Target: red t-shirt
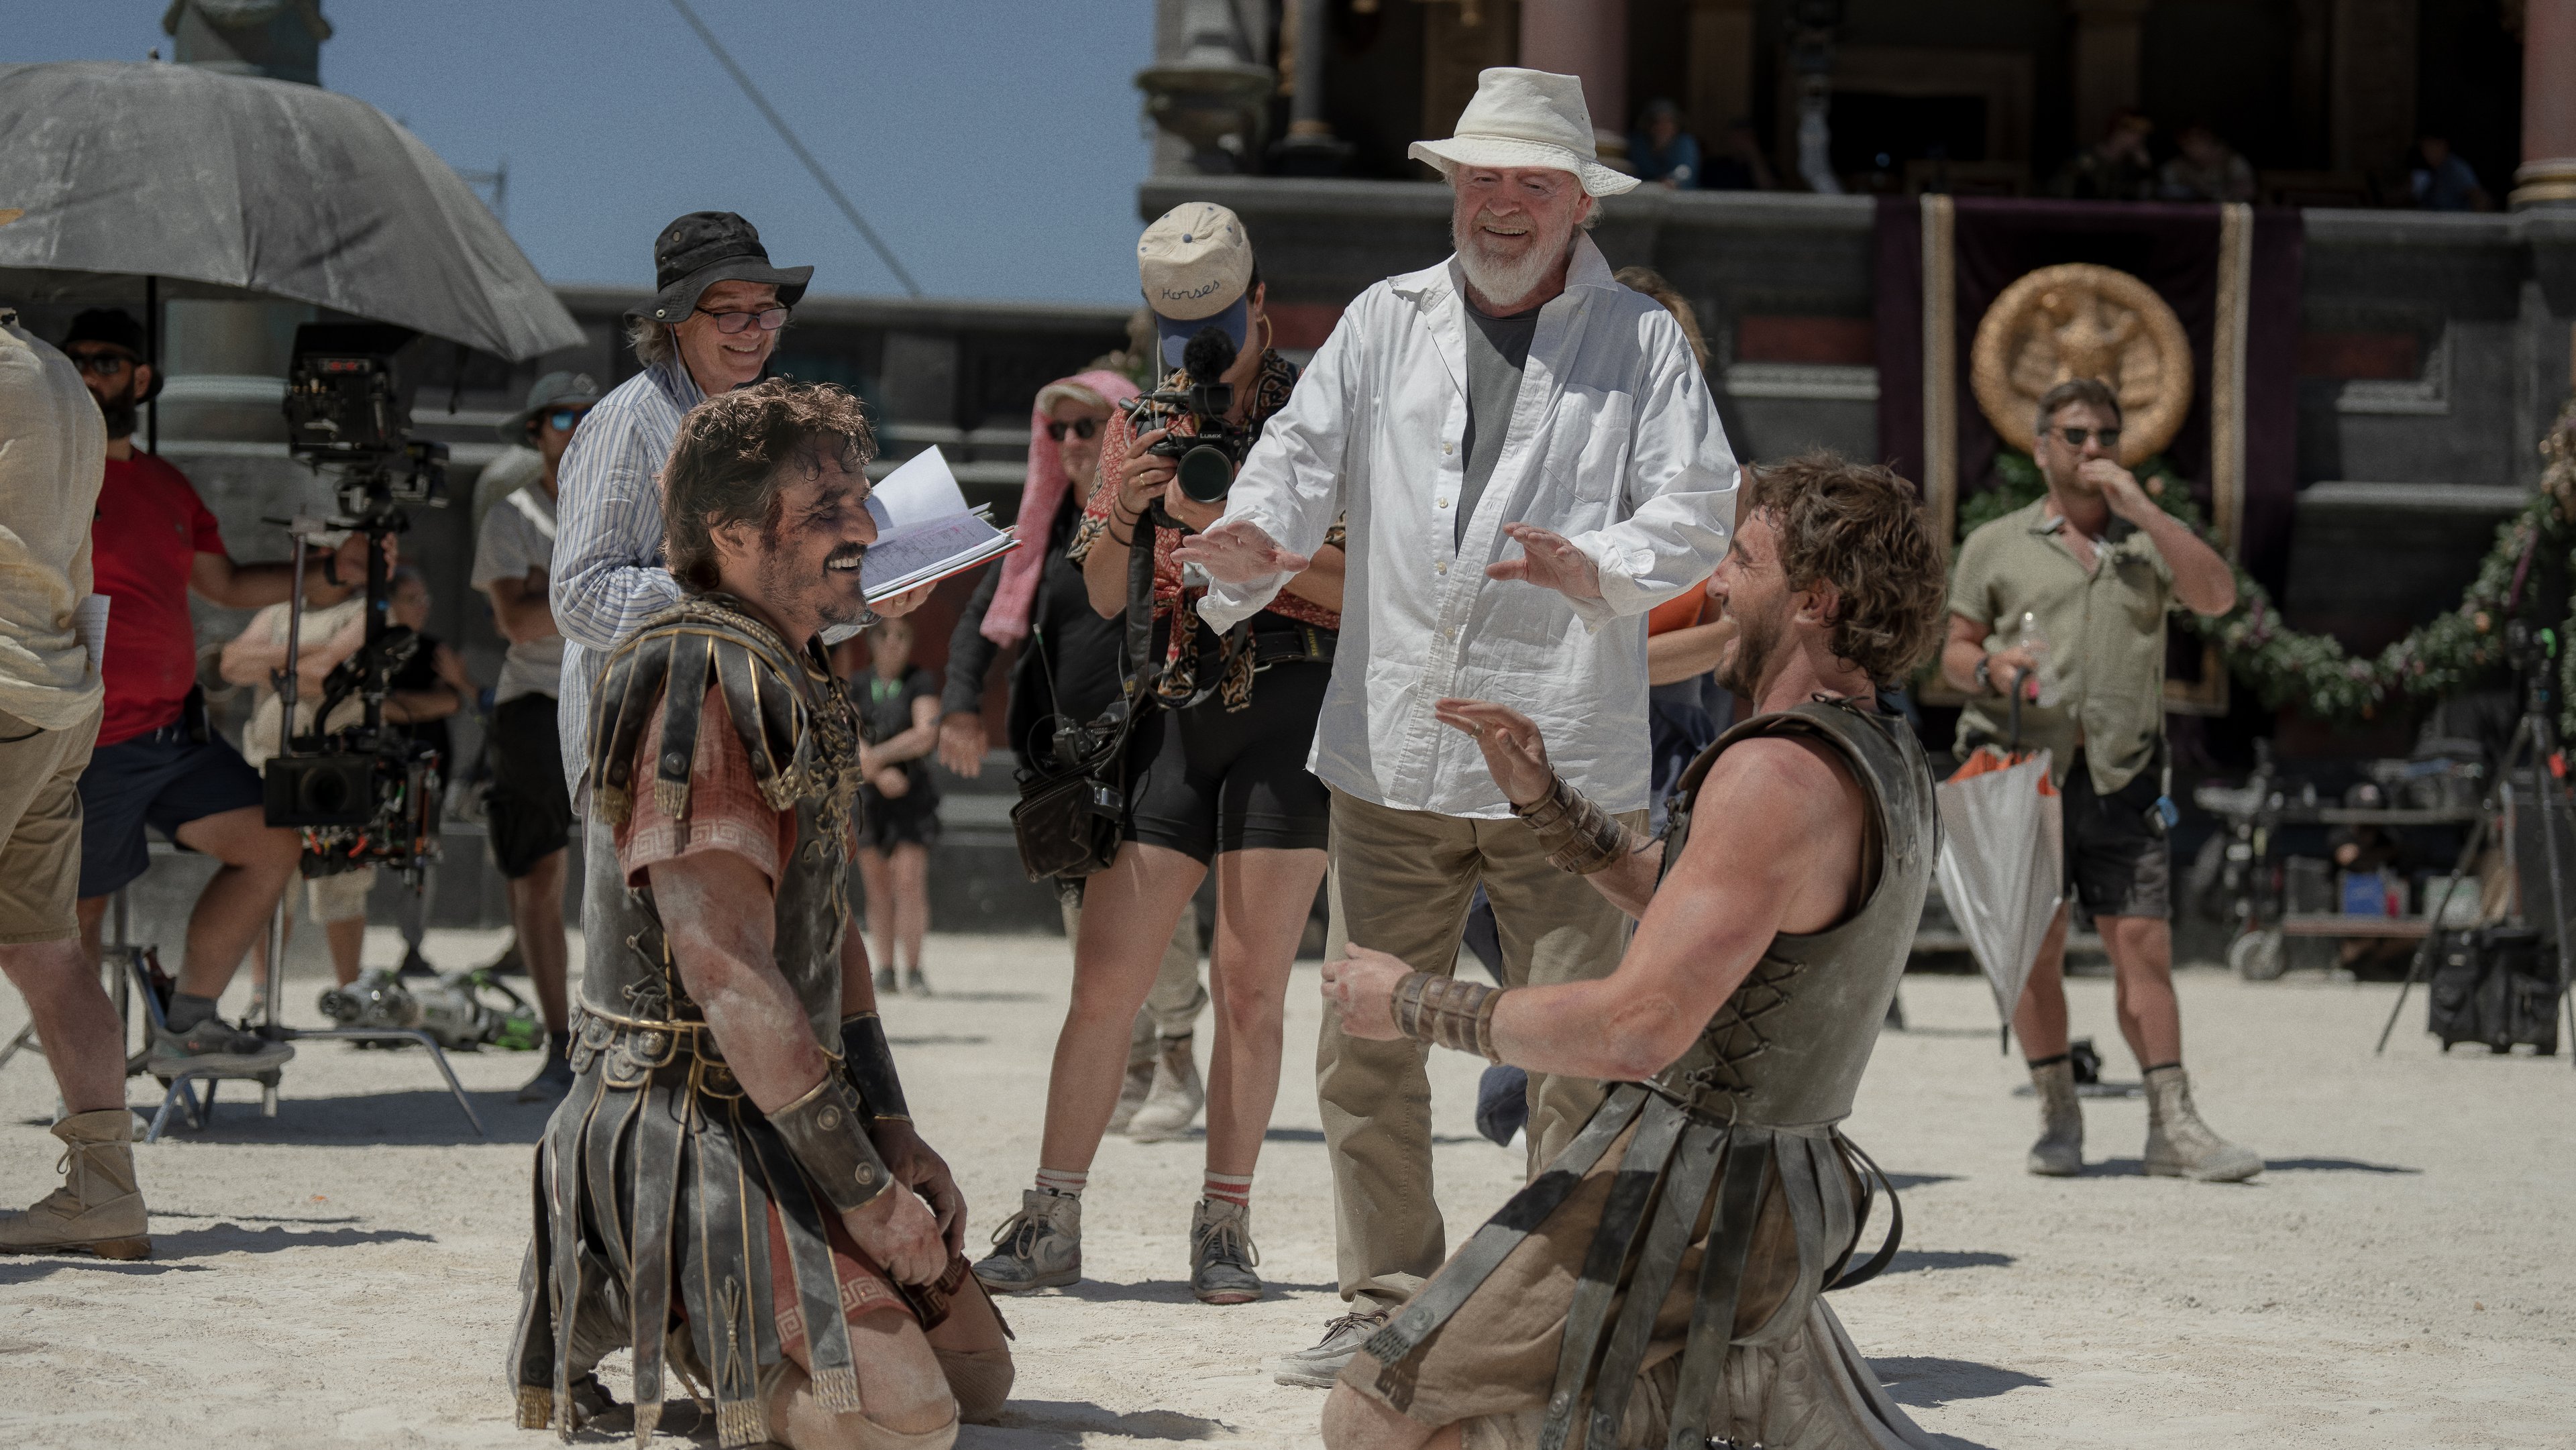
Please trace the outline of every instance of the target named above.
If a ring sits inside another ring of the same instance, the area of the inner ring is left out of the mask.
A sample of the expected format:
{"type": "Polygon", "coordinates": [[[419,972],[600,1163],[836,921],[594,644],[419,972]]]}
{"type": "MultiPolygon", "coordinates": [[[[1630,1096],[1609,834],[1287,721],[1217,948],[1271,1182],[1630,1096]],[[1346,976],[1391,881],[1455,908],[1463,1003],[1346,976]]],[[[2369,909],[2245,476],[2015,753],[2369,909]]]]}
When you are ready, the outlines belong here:
{"type": "Polygon", "coordinates": [[[189,583],[196,553],[225,553],[218,523],[182,473],[158,457],[138,452],[127,460],[108,459],[93,521],[94,589],[111,598],[103,665],[104,713],[96,744],[106,747],[173,723],[196,679],[196,644],[189,602],[189,583]]]}

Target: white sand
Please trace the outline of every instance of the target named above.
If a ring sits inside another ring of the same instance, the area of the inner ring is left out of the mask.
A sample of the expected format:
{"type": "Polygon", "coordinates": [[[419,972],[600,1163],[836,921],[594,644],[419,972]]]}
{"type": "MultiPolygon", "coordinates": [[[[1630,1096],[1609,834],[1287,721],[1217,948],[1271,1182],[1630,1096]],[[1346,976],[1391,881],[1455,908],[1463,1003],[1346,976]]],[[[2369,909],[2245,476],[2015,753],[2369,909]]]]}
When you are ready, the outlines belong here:
{"type": "MultiPolygon", "coordinates": [[[[1850,1130],[1907,1187],[1908,1239],[1898,1272],[1837,1298],[1838,1310],[1899,1401],[1956,1445],[2570,1446],[2576,1431],[2576,1077],[2565,1061],[2435,1055],[2413,1004],[2386,1060],[2369,1050],[2395,989],[2294,979],[2257,987],[2196,970],[2181,985],[2202,1106],[2217,1128],[2264,1150],[2274,1166],[2252,1186],[2204,1186],[2140,1176],[2143,1104],[2089,1102],[2091,1172],[2072,1182],[2031,1179],[2020,1168],[2034,1113],[1997,1045],[1981,980],[1913,977],[1903,993],[1916,1030],[1885,1035],[1850,1130]]],[[[423,1058],[320,1044],[290,1066],[281,1116],[262,1120],[246,1091],[220,1107],[214,1128],[139,1150],[157,1255],[151,1263],[0,1257],[0,1443],[16,1446],[539,1446],[547,1440],[511,1427],[501,1368],[527,1227],[527,1173],[542,1114],[508,1102],[534,1060],[498,1054],[456,1060],[495,1138],[475,1140],[423,1058]]],[[[1005,1427],[968,1429],[963,1445],[1029,1447],[1203,1439],[1312,1444],[1321,1393],[1273,1385],[1267,1361],[1310,1340],[1336,1306],[1328,1177],[1307,1070],[1319,1009],[1311,965],[1292,985],[1288,1079],[1256,1191],[1255,1226],[1273,1296],[1256,1306],[1210,1309],[1187,1298],[1185,1229],[1201,1163],[1195,1142],[1104,1147],[1087,1198],[1086,1284],[1005,1306],[1019,1336],[1020,1377],[1005,1427]]],[[[942,998],[894,1003],[888,1015],[919,1119],[959,1172],[983,1234],[1011,1210],[1033,1164],[1044,1075],[1069,971],[1057,939],[938,938],[930,962],[942,998]]],[[[1471,1058],[1436,1053],[1440,1185],[1455,1241],[1516,1185],[1520,1159],[1473,1136],[1471,1058]]],[[[52,1089],[41,1062],[24,1056],[0,1072],[0,1195],[24,1204],[50,1184],[52,1089]]],[[[2107,982],[2075,983],[2076,1025],[2107,1045],[2114,1077],[2135,1077],[2111,1025],[2107,982]]],[[[494,938],[434,935],[431,954],[450,966],[490,957],[494,938]]],[[[289,1019],[313,1024],[313,983],[295,984],[289,1019]]],[[[0,1041],[25,1021],[16,997],[0,991],[0,1041]]]]}

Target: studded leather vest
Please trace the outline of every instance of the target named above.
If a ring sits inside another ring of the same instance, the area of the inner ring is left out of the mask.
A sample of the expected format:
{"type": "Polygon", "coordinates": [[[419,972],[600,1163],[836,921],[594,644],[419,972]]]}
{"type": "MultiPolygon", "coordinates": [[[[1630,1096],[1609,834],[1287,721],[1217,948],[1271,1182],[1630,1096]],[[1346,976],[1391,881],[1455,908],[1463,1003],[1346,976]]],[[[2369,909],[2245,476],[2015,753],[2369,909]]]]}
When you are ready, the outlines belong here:
{"type": "Polygon", "coordinates": [[[1902,719],[1819,698],[1784,712],[1758,716],[1726,732],[1694,761],[1680,780],[1664,860],[1677,860],[1690,829],[1690,809],[1708,771],[1722,752],[1751,737],[1796,735],[1828,743],[1838,750],[1860,782],[1873,812],[1864,840],[1863,879],[1869,886],[1861,909],[1822,933],[1777,935],[1745,980],[1713,1017],[1689,1050],[1652,1080],[1655,1087],[1708,1117],[1748,1124],[1804,1128],[1835,1123],[1847,1116],[1912,945],[1939,842],[1932,776],[1920,746],[1902,719]]]}
{"type": "MultiPolygon", "coordinates": [[[[763,799],[774,809],[794,812],[795,847],[782,861],[774,901],[774,960],[805,1008],[820,1044],[837,1054],[842,1003],[840,955],[848,920],[845,883],[853,804],[859,783],[857,714],[816,644],[798,651],[726,595],[690,595],[642,626],[607,658],[593,696],[586,778],[596,810],[614,827],[629,819],[637,790],[651,790],[657,806],[687,824],[696,741],[700,728],[732,728],[741,740],[763,799]],[[636,755],[657,710],[664,730],[649,783],[635,780],[636,755]],[[711,682],[720,690],[722,713],[704,708],[711,682]]],[[[700,1022],[702,1014],[681,983],[650,886],[633,886],[598,906],[585,947],[584,1010],[613,1024],[700,1022]]],[[[669,1036],[703,1042],[704,1034],[681,1032],[669,1036]]]]}

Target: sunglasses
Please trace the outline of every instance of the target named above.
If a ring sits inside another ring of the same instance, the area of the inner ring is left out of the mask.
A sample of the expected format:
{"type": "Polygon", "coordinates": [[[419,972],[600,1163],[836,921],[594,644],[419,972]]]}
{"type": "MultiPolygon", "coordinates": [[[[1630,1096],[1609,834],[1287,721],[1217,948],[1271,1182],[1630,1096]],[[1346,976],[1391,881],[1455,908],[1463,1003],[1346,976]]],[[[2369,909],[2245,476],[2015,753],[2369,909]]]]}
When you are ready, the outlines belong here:
{"type": "Polygon", "coordinates": [[[790,309],[783,305],[755,311],[730,311],[718,312],[700,307],[692,310],[714,318],[717,331],[728,335],[741,333],[756,323],[763,332],[774,332],[783,327],[789,319],[790,309]]]}
{"type": "Polygon", "coordinates": [[[546,415],[546,424],[557,432],[572,432],[587,412],[587,408],[564,408],[554,410],[546,415]]]}
{"type": "Polygon", "coordinates": [[[2052,430],[2070,447],[2083,448],[2091,438],[2098,437],[2104,448],[2116,448],[2123,431],[2117,427],[2090,429],[2082,427],[2061,427],[2052,430]]]}
{"type": "Polygon", "coordinates": [[[124,355],[112,352],[86,352],[68,355],[81,373],[108,379],[122,376],[133,363],[124,355]]]}
{"type": "Polygon", "coordinates": [[[1094,437],[1100,426],[1099,420],[1086,417],[1068,421],[1050,421],[1044,427],[1051,440],[1061,443],[1069,431],[1079,439],[1088,440],[1094,437]]]}

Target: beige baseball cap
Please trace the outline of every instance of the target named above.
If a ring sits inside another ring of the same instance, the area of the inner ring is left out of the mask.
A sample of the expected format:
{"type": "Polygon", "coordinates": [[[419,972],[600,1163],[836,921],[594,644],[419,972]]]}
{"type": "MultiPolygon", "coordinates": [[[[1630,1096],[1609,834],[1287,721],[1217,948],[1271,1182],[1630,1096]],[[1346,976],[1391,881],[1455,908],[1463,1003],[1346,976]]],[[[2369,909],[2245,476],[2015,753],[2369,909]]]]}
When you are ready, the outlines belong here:
{"type": "Polygon", "coordinates": [[[1253,250],[1240,219],[1228,208],[1212,203],[1191,201],[1170,210],[1147,227],[1138,244],[1138,262],[1145,299],[1156,318],[1160,353],[1166,367],[1178,367],[1188,339],[1211,324],[1225,329],[1240,349],[1249,331],[1248,293],[1254,270],[1253,250]]]}

